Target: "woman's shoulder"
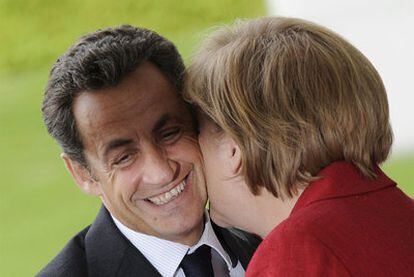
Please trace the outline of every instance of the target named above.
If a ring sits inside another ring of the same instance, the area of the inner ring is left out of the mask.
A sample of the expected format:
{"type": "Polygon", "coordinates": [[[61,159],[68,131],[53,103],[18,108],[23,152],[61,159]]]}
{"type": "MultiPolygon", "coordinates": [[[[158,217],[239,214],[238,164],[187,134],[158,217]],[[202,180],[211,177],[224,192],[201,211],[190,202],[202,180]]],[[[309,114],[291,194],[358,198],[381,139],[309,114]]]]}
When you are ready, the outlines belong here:
{"type": "Polygon", "coordinates": [[[350,276],[349,271],[328,245],[323,242],[308,229],[301,229],[292,222],[288,220],[278,225],[263,241],[252,258],[245,276],[342,276],[350,276]],[[327,264],[331,266],[326,267],[327,264]]]}

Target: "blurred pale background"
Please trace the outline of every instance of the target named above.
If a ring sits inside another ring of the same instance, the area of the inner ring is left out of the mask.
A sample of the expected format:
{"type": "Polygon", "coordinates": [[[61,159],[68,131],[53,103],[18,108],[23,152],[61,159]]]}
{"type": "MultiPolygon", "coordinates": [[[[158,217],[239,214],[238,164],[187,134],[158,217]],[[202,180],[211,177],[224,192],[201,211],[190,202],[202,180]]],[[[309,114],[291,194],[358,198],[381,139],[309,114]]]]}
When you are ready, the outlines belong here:
{"type": "Polygon", "coordinates": [[[267,0],[268,12],[273,14],[298,17],[310,20],[331,28],[343,36],[367,56],[374,65],[383,79],[387,90],[390,107],[391,120],[395,137],[393,151],[394,157],[414,152],[414,114],[412,106],[414,99],[413,71],[414,57],[414,33],[413,29],[414,23],[414,0],[337,0],[333,1],[321,0],[267,0]]]}
{"type": "Polygon", "coordinates": [[[40,105],[50,66],[80,35],[105,27],[127,23],[155,30],[173,41],[187,62],[204,31],[211,26],[231,22],[236,18],[248,18],[278,13],[308,18],[329,26],[349,39],[370,58],[383,76],[389,92],[391,111],[396,138],[395,157],[385,166],[385,170],[401,184],[401,189],[414,196],[413,178],[414,160],[412,144],[413,138],[412,127],[408,124],[413,115],[409,102],[409,81],[410,71],[408,60],[413,54],[408,47],[412,44],[412,33],[408,29],[410,17],[404,17],[411,6],[408,1],[373,1],[371,5],[366,1],[339,1],[347,4],[343,7],[330,1],[328,6],[321,1],[282,1],[278,2],[238,0],[179,1],[157,0],[146,1],[126,0],[117,2],[108,0],[64,1],[40,0],[0,0],[0,171],[2,179],[0,183],[0,276],[32,276],[55,255],[74,234],[91,223],[99,207],[99,201],[84,195],[76,188],[59,157],[60,149],[47,134],[41,119],[40,105]]]}

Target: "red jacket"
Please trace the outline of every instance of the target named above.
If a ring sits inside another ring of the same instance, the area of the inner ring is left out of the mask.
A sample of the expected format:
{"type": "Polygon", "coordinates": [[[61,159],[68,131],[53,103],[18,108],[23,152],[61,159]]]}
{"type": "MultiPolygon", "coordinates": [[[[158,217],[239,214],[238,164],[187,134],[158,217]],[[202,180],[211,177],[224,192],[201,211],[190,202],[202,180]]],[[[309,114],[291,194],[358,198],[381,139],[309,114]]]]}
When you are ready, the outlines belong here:
{"type": "Polygon", "coordinates": [[[323,178],[313,182],[305,189],[288,218],[271,231],[261,244],[254,255],[247,269],[246,276],[390,276],[414,276],[414,201],[397,188],[395,183],[391,180],[378,168],[378,178],[371,181],[363,178],[354,166],[345,162],[335,162],[322,170],[319,174],[323,178]]]}

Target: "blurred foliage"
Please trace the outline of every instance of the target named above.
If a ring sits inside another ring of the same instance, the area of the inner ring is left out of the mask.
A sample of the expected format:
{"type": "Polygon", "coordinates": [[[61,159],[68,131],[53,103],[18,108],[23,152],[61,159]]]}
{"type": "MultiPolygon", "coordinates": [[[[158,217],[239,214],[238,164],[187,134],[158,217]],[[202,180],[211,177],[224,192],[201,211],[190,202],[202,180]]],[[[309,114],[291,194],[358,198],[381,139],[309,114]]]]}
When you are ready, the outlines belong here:
{"type": "Polygon", "coordinates": [[[388,175],[392,179],[396,182],[398,187],[404,191],[407,194],[412,197],[414,197],[414,153],[407,153],[403,155],[402,154],[394,156],[383,165],[382,168],[388,175]]]}
{"type": "Polygon", "coordinates": [[[181,51],[187,55],[196,41],[196,35],[199,31],[218,23],[227,23],[238,17],[252,17],[264,14],[264,7],[260,1],[234,0],[195,1],[189,0],[172,1],[166,0],[138,1],[126,0],[121,1],[95,0],[82,1],[78,0],[64,0],[60,1],[46,0],[0,0],[0,42],[0,69],[10,72],[17,72],[23,69],[36,70],[46,64],[50,64],[70,45],[81,35],[103,27],[114,26],[126,23],[150,28],[173,40],[181,51]]]}

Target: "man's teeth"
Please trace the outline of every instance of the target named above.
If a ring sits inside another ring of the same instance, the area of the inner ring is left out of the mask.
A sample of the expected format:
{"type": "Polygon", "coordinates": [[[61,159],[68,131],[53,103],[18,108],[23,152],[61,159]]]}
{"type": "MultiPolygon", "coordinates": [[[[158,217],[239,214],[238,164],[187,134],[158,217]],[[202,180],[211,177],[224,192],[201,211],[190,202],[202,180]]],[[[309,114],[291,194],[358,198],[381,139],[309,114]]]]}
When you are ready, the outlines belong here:
{"type": "Polygon", "coordinates": [[[148,199],[148,200],[157,205],[161,205],[165,204],[169,202],[173,199],[175,198],[183,191],[185,186],[185,182],[183,180],[181,183],[169,191],[166,192],[160,195],[153,197],[146,198],[148,199]]]}

